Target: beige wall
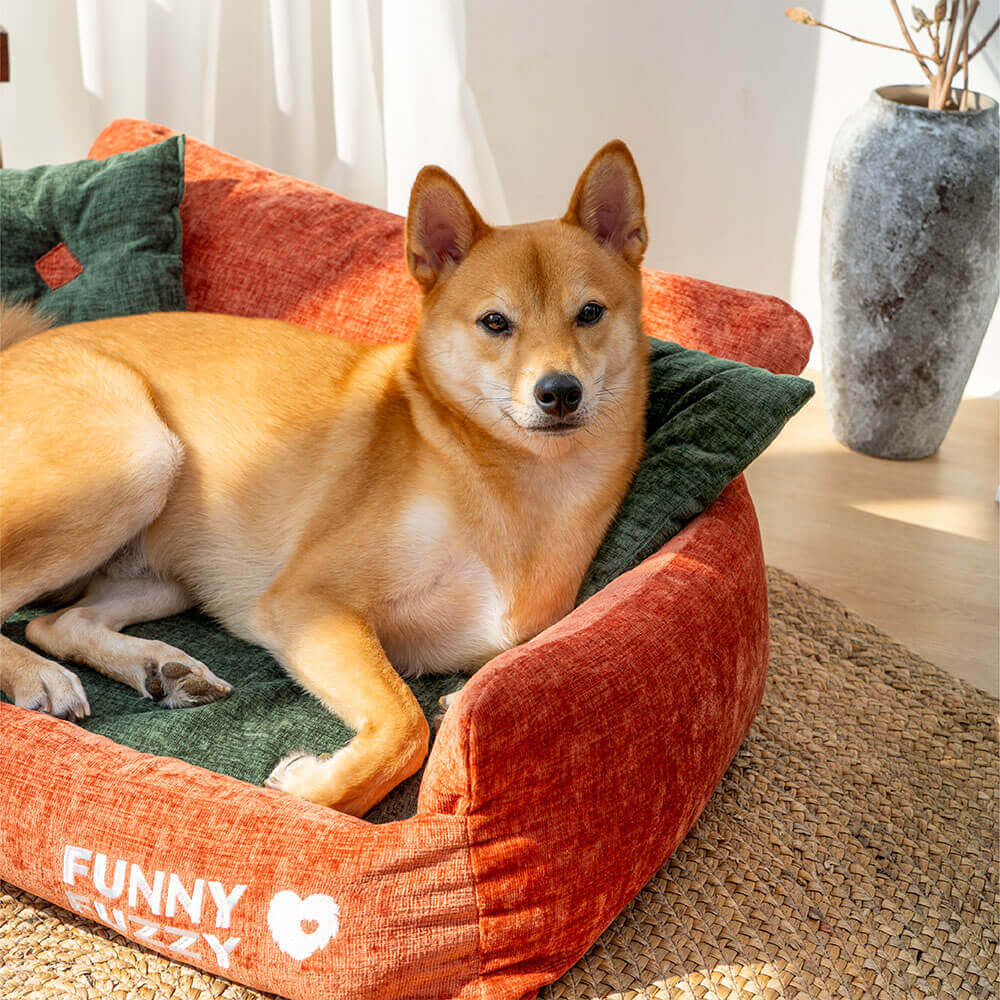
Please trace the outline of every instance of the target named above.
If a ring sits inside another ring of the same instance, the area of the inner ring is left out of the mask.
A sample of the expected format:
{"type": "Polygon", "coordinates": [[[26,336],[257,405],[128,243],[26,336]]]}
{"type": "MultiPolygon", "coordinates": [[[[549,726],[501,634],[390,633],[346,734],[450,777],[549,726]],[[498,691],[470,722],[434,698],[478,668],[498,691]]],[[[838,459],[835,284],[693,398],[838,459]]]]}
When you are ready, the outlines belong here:
{"type": "MultiPolygon", "coordinates": [[[[745,0],[723,4],[688,4],[669,0],[469,0],[469,74],[515,221],[558,211],[591,151],[615,134],[628,141],[638,160],[647,194],[651,266],[779,295],[807,314],[817,338],[822,335],[818,274],[819,229],[826,158],[838,126],[878,85],[919,81],[920,72],[910,57],[862,45],[784,19],[785,0],[745,0]]],[[[839,27],[895,44],[898,29],[887,0],[801,0],[815,15],[839,27]]],[[[968,389],[978,395],[1000,393],[1000,323],[996,314],[968,389]]],[[[1000,37],[973,63],[972,85],[999,98],[1000,37]]],[[[987,26],[997,17],[1000,0],[983,0],[978,20],[987,26]]]]}
{"type": "Polygon", "coordinates": [[[786,296],[798,207],[802,152],[807,138],[818,37],[786,29],[780,2],[752,0],[721,5],[668,3],[661,0],[557,0],[506,0],[502,3],[469,3],[469,73],[515,220],[560,212],[580,171],[595,148],[613,136],[624,138],[635,155],[646,187],[650,241],[649,264],[786,296]]]}

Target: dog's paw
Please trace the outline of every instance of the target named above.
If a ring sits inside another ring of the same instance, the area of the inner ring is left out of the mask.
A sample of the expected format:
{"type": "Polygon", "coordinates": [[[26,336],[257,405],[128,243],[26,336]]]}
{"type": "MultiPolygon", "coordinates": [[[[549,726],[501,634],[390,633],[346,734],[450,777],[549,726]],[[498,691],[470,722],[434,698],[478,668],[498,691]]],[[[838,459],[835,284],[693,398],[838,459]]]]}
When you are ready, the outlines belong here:
{"type": "Polygon", "coordinates": [[[90,715],[90,707],[82,684],[76,674],[55,662],[44,660],[38,667],[26,673],[23,679],[19,678],[14,691],[13,700],[16,705],[29,709],[43,712],[68,721],[78,721],[90,715]]]}
{"type": "Polygon", "coordinates": [[[356,789],[348,791],[352,784],[346,779],[344,764],[351,758],[343,756],[349,748],[343,748],[332,754],[319,756],[299,751],[289,754],[276,765],[265,782],[265,787],[288,793],[304,800],[328,807],[347,814],[360,817],[371,807],[371,797],[356,789]]]}
{"type": "Polygon", "coordinates": [[[433,715],[432,724],[435,730],[439,729],[450,706],[457,700],[463,690],[460,688],[458,691],[452,692],[443,696],[438,699],[438,711],[433,715]]]}
{"type": "Polygon", "coordinates": [[[192,658],[184,656],[171,659],[161,663],[151,659],[144,664],[144,694],[166,708],[181,708],[206,704],[226,697],[232,690],[232,686],[217,676],[203,664],[192,658]]]}
{"type": "Polygon", "coordinates": [[[325,785],[326,771],[326,762],[330,760],[329,755],[319,756],[296,750],[281,759],[264,782],[266,787],[285,792],[310,801],[316,801],[320,788],[325,785]]]}

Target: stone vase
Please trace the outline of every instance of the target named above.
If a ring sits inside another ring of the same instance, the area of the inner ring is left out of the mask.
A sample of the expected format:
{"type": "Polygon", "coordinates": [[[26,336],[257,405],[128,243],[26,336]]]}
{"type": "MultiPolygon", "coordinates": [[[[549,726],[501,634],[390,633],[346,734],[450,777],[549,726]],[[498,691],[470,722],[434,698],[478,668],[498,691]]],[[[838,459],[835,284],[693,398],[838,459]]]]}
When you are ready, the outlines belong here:
{"type": "Polygon", "coordinates": [[[821,244],[822,344],[827,415],[836,439],[856,451],[884,458],[917,459],[933,454],[942,443],[955,414],[998,298],[998,172],[1000,168],[997,101],[981,95],[970,95],[970,111],[932,111],[927,108],[927,87],[889,86],[874,91],[869,100],[843,124],[835,140],[827,169],[821,244]]]}

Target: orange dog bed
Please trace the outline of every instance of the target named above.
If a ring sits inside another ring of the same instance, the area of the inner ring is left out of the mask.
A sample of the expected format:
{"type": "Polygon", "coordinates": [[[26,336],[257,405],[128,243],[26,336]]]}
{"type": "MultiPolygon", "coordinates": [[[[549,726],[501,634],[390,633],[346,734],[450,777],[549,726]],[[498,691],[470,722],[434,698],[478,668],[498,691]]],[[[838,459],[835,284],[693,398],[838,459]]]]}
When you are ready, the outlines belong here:
{"type": "MultiPolygon", "coordinates": [[[[36,895],[76,910],[167,956],[291,998],[516,998],[530,996],[573,964],[674,849],[698,816],[748,730],[763,692],[768,640],[764,569],[755,513],[742,478],[654,556],[619,578],[534,640],[495,659],[472,677],[438,733],[421,785],[416,816],[378,826],[167,758],[146,756],[60,720],[1,705],[6,787],[0,805],[0,873],[36,895]]],[[[355,339],[381,341],[407,337],[416,320],[418,295],[403,266],[401,219],[188,141],[183,216],[185,285],[189,308],[280,318],[355,339]]],[[[803,318],[779,300],[676,276],[646,272],[646,332],[778,372],[801,371],[811,338],[803,318]]],[[[144,122],[118,121],[101,133],[90,154],[98,158],[164,139],[169,130],[144,122]]]]}

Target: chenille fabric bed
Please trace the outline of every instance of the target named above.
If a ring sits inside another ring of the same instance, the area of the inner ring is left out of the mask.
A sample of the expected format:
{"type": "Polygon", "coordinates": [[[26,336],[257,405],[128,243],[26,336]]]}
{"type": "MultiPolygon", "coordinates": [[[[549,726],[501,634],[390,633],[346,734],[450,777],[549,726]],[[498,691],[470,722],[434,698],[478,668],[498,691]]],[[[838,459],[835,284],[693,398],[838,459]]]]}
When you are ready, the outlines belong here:
{"type": "MultiPolygon", "coordinates": [[[[1,705],[5,782],[0,807],[0,874],[20,887],[110,926],[155,950],[255,987],[293,998],[514,998],[530,996],[573,964],[672,852],[698,816],[743,740],[761,700],[768,656],[767,596],[759,533],[751,501],[741,477],[662,548],[591,596],[558,624],[480,669],[444,718],[421,780],[415,815],[381,825],[356,819],[171,758],[148,755],[62,721],[1,705]]],[[[380,343],[410,335],[419,300],[402,262],[402,219],[188,141],[183,219],[184,292],[190,309],[273,316],[354,339],[380,343]]],[[[777,299],[673,275],[645,272],[647,333],[777,372],[798,373],[808,357],[810,334],[802,316],[777,299]]],[[[95,159],[162,140],[170,130],[146,122],[118,121],[101,133],[90,152],[95,159]]]]}

